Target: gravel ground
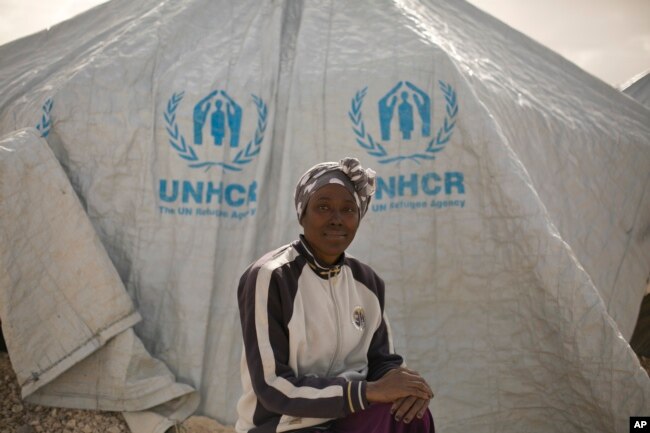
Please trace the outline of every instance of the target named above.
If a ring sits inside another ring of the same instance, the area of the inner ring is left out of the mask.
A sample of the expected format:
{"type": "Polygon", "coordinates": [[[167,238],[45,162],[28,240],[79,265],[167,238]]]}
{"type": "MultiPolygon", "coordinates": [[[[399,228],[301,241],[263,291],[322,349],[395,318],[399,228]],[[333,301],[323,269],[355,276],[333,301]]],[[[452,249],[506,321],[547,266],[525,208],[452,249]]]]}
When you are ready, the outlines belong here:
{"type": "MultiPolygon", "coordinates": [[[[19,388],[7,354],[0,351],[0,433],[128,433],[129,429],[120,413],[53,408],[35,405],[21,401],[19,388]]],[[[177,429],[172,429],[171,433],[231,433],[235,431],[231,428],[224,427],[215,421],[205,417],[192,417],[177,429]]],[[[650,373],[650,358],[640,357],[641,364],[650,373]]]]}
{"type": "Polygon", "coordinates": [[[51,408],[23,402],[20,397],[20,390],[7,353],[0,352],[0,433],[93,433],[97,432],[108,433],[117,433],[130,432],[122,416],[118,413],[51,408]]]}
{"type": "MultiPolygon", "coordinates": [[[[0,352],[0,433],[126,433],[130,432],[124,419],[120,413],[56,408],[47,407],[23,402],[20,397],[20,390],[7,353],[0,352]]],[[[235,433],[232,428],[225,427],[213,420],[205,417],[194,416],[177,428],[173,428],[170,433],[235,433]]]]}

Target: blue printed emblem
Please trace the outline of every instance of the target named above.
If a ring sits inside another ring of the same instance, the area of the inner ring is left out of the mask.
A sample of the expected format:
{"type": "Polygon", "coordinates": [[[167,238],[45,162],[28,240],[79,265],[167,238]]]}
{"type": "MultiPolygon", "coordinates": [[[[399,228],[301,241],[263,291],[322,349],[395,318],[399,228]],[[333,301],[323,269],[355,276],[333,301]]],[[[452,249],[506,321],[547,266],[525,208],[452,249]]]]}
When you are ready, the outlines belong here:
{"type": "Polygon", "coordinates": [[[253,137],[244,148],[236,152],[234,157],[230,161],[202,160],[196,153],[194,146],[210,146],[214,149],[228,147],[232,149],[240,149],[241,130],[243,115],[243,109],[225,90],[214,90],[194,105],[193,112],[193,140],[190,146],[179,129],[176,120],[176,112],[184,96],[184,92],[174,93],[169,100],[164,115],[170,145],[180,157],[187,161],[189,167],[209,169],[214,166],[221,166],[224,170],[240,171],[259,154],[267,123],[267,107],[264,101],[256,95],[251,95],[257,112],[257,127],[253,137]]]}
{"type": "Polygon", "coordinates": [[[362,107],[368,87],[359,90],[352,99],[349,113],[357,143],[370,155],[378,158],[379,162],[385,164],[409,159],[414,161],[435,159],[435,154],[443,149],[448,143],[453,133],[458,112],[458,104],[454,88],[443,81],[439,81],[439,86],[446,102],[445,107],[445,117],[442,125],[433,136],[431,131],[432,109],[432,101],[430,96],[409,81],[400,81],[378,101],[378,119],[380,127],[381,141],[375,140],[366,128],[362,112],[362,107]],[[396,138],[392,136],[397,129],[401,141],[423,141],[426,147],[421,151],[405,155],[392,155],[386,149],[388,143],[396,138]]]}
{"type": "Polygon", "coordinates": [[[41,133],[41,137],[46,138],[49,134],[52,126],[51,119],[51,111],[53,107],[53,98],[48,98],[45,102],[42,107],[42,113],[40,122],[36,125],[36,129],[41,133]]]}

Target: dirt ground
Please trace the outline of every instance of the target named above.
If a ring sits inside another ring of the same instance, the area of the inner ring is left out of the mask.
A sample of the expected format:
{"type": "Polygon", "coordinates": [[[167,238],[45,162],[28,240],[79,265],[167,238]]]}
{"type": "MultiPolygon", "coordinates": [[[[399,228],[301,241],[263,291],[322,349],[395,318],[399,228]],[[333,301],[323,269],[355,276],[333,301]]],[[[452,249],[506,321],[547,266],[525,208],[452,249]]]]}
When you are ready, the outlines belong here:
{"type": "MultiPolygon", "coordinates": [[[[129,429],[120,413],[103,412],[54,408],[35,405],[21,401],[19,387],[7,354],[0,351],[0,433],[128,433],[129,429]]],[[[225,427],[215,421],[205,417],[192,417],[177,428],[173,428],[170,433],[234,433],[233,428],[225,427]]],[[[650,373],[650,358],[640,357],[641,364],[650,373]]]]}

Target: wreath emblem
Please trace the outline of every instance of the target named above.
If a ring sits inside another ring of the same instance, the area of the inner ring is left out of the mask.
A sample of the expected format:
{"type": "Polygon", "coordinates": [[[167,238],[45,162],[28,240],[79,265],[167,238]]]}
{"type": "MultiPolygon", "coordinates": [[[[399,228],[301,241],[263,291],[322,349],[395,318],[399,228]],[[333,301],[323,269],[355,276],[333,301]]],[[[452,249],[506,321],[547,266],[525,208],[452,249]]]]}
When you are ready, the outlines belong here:
{"type": "Polygon", "coordinates": [[[185,138],[179,129],[176,120],[176,111],[184,96],[184,92],[178,92],[171,95],[169,100],[164,115],[170,145],[180,157],[187,161],[190,168],[204,168],[206,171],[215,166],[220,166],[225,170],[236,171],[240,171],[258,155],[260,151],[267,123],[267,106],[261,98],[255,95],[251,95],[257,110],[258,117],[257,126],[254,136],[247,144],[245,148],[236,153],[232,160],[228,161],[223,161],[201,160],[196,153],[191,145],[188,144],[185,138]]]}
{"type": "Polygon", "coordinates": [[[412,160],[419,163],[419,160],[435,160],[435,154],[443,150],[448,143],[453,133],[456,122],[456,117],[458,113],[458,104],[455,90],[451,85],[440,80],[439,86],[444,96],[446,103],[446,111],[443,124],[427,145],[424,151],[407,155],[401,155],[393,156],[389,154],[384,146],[380,141],[376,141],[366,129],[362,113],[362,105],[367,92],[367,86],[362,89],[357,91],[351,102],[351,107],[348,113],[353,125],[352,128],[356,138],[356,142],[370,155],[378,158],[379,162],[384,164],[406,160],[412,160]]]}
{"type": "Polygon", "coordinates": [[[36,125],[36,129],[41,133],[41,137],[46,138],[49,134],[52,126],[51,119],[51,111],[53,107],[53,98],[48,98],[45,102],[42,107],[42,113],[40,122],[36,125]]]}

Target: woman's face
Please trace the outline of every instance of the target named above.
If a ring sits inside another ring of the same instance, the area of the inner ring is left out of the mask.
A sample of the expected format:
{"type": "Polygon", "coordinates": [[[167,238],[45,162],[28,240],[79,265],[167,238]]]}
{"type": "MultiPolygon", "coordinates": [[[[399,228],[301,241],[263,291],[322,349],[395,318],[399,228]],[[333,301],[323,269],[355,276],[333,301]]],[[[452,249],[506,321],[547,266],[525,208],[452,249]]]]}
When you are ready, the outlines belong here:
{"type": "Polygon", "coordinates": [[[335,184],[329,184],[317,190],[309,200],[307,206],[300,222],[303,228],[305,237],[319,261],[328,264],[334,264],[353,240],[359,225],[359,210],[353,197],[345,187],[335,184]]]}

